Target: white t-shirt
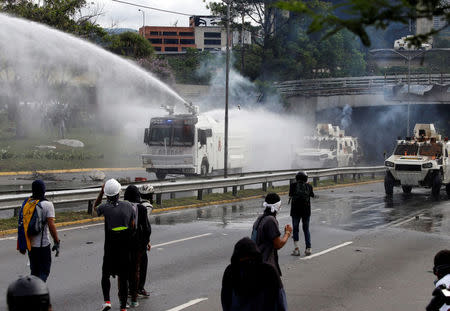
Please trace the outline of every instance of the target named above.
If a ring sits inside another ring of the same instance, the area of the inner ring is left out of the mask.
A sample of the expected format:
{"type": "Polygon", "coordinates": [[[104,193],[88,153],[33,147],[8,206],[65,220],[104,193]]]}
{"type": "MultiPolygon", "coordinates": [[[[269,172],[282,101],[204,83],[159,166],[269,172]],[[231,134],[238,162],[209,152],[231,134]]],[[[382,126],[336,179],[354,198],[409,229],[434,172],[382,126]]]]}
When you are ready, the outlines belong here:
{"type": "MultiPolygon", "coordinates": [[[[445,285],[448,290],[450,287],[450,274],[447,274],[446,276],[442,278],[436,283],[436,287],[440,286],[441,285],[445,285]]],[[[448,311],[450,310],[450,306],[446,304],[445,304],[438,310],[443,311],[448,311]]]]}
{"type": "MultiPolygon", "coordinates": [[[[43,232],[35,236],[31,237],[31,246],[34,247],[45,247],[49,245],[49,243],[50,245],[48,224],[46,223],[44,227],[43,232]],[[41,246],[41,242],[42,240],[42,244],[41,246]]],[[[43,212],[43,218],[45,219],[50,218],[54,218],[55,216],[55,212],[53,203],[49,201],[40,201],[40,204],[42,208],[43,212]]]]}

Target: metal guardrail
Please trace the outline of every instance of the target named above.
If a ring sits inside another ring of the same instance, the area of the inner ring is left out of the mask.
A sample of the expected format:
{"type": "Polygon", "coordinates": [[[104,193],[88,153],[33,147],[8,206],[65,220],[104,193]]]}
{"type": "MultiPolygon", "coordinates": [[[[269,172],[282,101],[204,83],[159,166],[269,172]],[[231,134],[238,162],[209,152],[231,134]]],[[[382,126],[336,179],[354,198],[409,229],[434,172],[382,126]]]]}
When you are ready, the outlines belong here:
{"type": "MultiPolygon", "coordinates": [[[[161,205],[162,194],[169,193],[197,191],[197,199],[202,200],[204,191],[217,188],[232,188],[233,195],[237,195],[238,186],[242,188],[247,185],[261,184],[263,188],[266,192],[268,184],[281,181],[293,180],[298,170],[293,170],[274,173],[257,173],[239,176],[234,176],[227,178],[220,177],[204,178],[196,180],[187,180],[160,182],[148,182],[154,187],[157,203],[161,205]]],[[[342,180],[344,175],[352,174],[354,179],[357,175],[370,174],[374,177],[376,173],[381,173],[385,171],[384,166],[376,166],[374,167],[353,167],[307,170],[308,175],[316,186],[320,178],[334,176],[334,180],[337,182],[340,175],[342,180]]],[[[87,202],[95,200],[100,190],[100,187],[85,189],[54,191],[46,192],[46,197],[55,204],[87,202]]],[[[16,210],[26,198],[30,197],[30,193],[26,194],[13,194],[0,196],[0,210],[16,210]]],[[[124,190],[126,186],[121,187],[124,190]]]]}
{"type": "MultiPolygon", "coordinates": [[[[313,79],[295,80],[275,83],[275,86],[283,96],[306,95],[320,95],[327,96],[345,94],[360,94],[383,93],[386,86],[390,86],[408,83],[408,75],[375,76],[336,78],[313,79]]],[[[410,80],[411,84],[429,85],[438,84],[450,84],[450,74],[421,74],[417,75],[411,75],[410,80]]]]}

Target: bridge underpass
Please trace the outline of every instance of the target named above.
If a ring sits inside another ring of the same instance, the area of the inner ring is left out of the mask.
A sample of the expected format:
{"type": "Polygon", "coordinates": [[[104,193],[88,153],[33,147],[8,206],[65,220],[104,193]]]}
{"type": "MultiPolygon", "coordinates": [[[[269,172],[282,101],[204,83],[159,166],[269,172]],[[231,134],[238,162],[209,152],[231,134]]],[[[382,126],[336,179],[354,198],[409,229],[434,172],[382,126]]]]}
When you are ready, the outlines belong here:
{"type": "Polygon", "coordinates": [[[284,97],[290,110],[294,113],[298,114],[311,129],[318,123],[331,123],[345,128],[347,135],[355,136],[359,138],[368,163],[379,163],[383,161],[384,152],[388,154],[392,151],[398,136],[406,137],[408,118],[408,103],[410,108],[410,130],[417,123],[434,123],[440,133],[444,136],[450,136],[450,110],[448,104],[450,104],[450,75],[417,75],[411,76],[410,85],[410,92],[408,93],[408,79],[406,75],[398,76],[346,78],[289,81],[277,84],[277,88],[284,97]]]}

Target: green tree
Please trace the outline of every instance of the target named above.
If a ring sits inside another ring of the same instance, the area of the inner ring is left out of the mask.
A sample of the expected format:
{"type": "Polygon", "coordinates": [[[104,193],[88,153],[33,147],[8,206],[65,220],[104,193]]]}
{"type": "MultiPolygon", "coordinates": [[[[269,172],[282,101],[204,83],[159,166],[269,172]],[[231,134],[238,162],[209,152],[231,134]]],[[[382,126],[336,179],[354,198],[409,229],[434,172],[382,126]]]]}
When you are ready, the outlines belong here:
{"type": "Polygon", "coordinates": [[[166,58],[174,73],[177,83],[196,84],[208,84],[212,76],[213,68],[208,66],[214,66],[214,62],[211,62],[212,58],[211,54],[206,51],[199,51],[195,49],[188,48],[185,54],[182,55],[172,56],[166,58]]]}
{"type": "Polygon", "coordinates": [[[37,22],[45,24],[62,31],[74,34],[81,37],[96,40],[106,35],[106,32],[100,26],[96,25],[96,19],[101,13],[101,9],[88,7],[86,0],[47,0],[42,3],[29,0],[0,0],[0,11],[4,12],[37,22]]]}
{"type": "Polygon", "coordinates": [[[137,33],[133,32],[125,32],[118,35],[110,35],[105,46],[107,49],[116,54],[132,58],[146,58],[150,56],[155,52],[149,41],[137,33]]]}
{"type": "MultiPolygon", "coordinates": [[[[275,5],[279,8],[300,14],[305,14],[311,17],[312,20],[308,28],[309,33],[327,30],[325,36],[326,37],[330,36],[344,29],[346,29],[358,36],[364,45],[370,46],[371,42],[368,31],[371,25],[377,29],[385,29],[392,23],[408,24],[412,20],[419,18],[431,19],[435,16],[443,16],[450,23],[450,2],[443,0],[378,0],[374,1],[360,0],[344,0],[340,1],[329,10],[325,12],[316,12],[310,5],[310,1],[292,0],[282,0],[275,5]]],[[[442,30],[443,29],[432,29],[429,33],[418,35],[412,39],[412,43],[418,46],[423,41],[442,30]]]]}

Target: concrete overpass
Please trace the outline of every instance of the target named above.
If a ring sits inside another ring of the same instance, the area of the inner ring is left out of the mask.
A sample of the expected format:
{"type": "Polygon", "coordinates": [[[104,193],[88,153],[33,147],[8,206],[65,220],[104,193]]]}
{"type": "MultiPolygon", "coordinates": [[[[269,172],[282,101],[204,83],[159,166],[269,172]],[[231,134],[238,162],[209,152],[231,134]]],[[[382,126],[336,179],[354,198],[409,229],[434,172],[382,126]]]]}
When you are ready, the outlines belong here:
{"type": "Polygon", "coordinates": [[[410,75],[410,91],[408,95],[408,75],[339,78],[287,81],[275,84],[280,93],[285,99],[291,110],[303,116],[310,122],[314,123],[316,112],[332,108],[348,106],[353,107],[386,106],[412,104],[450,104],[450,74],[444,74],[430,75],[410,75]]]}

